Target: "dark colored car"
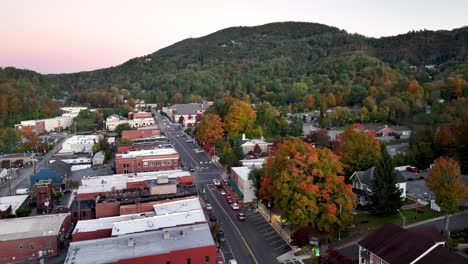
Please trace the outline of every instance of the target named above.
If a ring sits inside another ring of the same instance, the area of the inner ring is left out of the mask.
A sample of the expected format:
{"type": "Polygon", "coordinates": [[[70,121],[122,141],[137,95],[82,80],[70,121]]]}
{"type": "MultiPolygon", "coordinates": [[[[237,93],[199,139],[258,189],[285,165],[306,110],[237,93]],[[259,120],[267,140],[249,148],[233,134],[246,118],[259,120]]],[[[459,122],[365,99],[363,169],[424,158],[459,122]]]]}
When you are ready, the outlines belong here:
{"type": "Polygon", "coordinates": [[[224,237],[224,232],[221,230],[220,230],[217,235],[217,239],[219,243],[223,243],[226,242],[225,235],[224,237]]]}

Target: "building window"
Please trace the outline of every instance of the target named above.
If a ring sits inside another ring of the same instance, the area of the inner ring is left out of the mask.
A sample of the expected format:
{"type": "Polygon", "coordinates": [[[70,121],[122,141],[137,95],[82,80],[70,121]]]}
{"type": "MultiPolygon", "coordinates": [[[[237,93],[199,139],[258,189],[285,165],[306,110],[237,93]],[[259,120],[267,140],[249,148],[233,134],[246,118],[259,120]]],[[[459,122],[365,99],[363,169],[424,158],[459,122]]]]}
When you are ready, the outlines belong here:
{"type": "Polygon", "coordinates": [[[141,167],[141,163],[137,163],[138,165],[136,166],[141,167]]]}
{"type": "Polygon", "coordinates": [[[82,216],[86,216],[86,211],[82,211],[82,216]]]}
{"type": "Polygon", "coordinates": [[[74,217],[78,217],[78,213],[76,212],[74,212],[74,217]]]}
{"type": "Polygon", "coordinates": [[[23,249],[23,245],[24,247],[23,243],[20,243],[19,246],[20,249],[23,249]]]}
{"type": "Polygon", "coordinates": [[[51,244],[51,240],[46,240],[46,249],[51,249],[52,248],[51,244]]]}
{"type": "Polygon", "coordinates": [[[171,262],[170,261],[166,261],[166,264],[171,264],[171,262]]]}
{"type": "Polygon", "coordinates": [[[29,245],[31,250],[34,250],[34,243],[30,243],[30,245],[29,245]]]}
{"type": "Polygon", "coordinates": [[[186,263],[187,264],[191,264],[191,258],[187,258],[186,263]]]}
{"type": "Polygon", "coordinates": [[[148,162],[143,162],[143,167],[148,167],[148,162]]]}
{"type": "Polygon", "coordinates": [[[209,264],[210,260],[210,257],[209,256],[205,256],[205,263],[208,264],[209,264]]]}

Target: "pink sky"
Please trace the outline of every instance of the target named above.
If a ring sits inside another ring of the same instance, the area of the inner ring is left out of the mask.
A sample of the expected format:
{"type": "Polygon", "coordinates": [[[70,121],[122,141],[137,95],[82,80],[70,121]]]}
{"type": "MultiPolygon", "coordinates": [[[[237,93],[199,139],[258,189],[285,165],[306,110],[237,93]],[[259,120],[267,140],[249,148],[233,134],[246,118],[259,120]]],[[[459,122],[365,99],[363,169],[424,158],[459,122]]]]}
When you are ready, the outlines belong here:
{"type": "Polygon", "coordinates": [[[142,56],[189,37],[199,37],[227,27],[236,26],[251,26],[280,21],[298,21],[315,22],[338,27],[347,31],[375,37],[399,34],[415,29],[450,29],[468,25],[468,17],[465,13],[468,8],[468,1],[458,0],[439,1],[435,0],[392,1],[352,0],[291,0],[287,1],[273,0],[243,0],[229,1],[225,0],[191,1],[174,0],[170,1],[144,0],[127,1],[117,0],[88,0],[74,1],[52,0],[12,0],[0,2],[0,67],[11,66],[30,69],[43,73],[59,73],[85,71],[118,65],[134,57],[142,56]]]}

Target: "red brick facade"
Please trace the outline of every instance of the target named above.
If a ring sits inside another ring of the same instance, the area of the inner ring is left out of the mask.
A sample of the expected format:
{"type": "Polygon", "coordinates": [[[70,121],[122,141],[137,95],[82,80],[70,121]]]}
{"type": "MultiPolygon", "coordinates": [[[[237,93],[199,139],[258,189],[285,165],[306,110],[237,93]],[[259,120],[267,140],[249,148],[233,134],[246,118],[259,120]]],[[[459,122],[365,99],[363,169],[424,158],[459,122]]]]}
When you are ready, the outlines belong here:
{"type": "Polygon", "coordinates": [[[0,241],[0,263],[8,263],[21,262],[27,260],[36,260],[38,256],[38,251],[45,251],[46,256],[54,256],[60,253],[61,242],[65,237],[66,232],[70,229],[71,222],[70,221],[70,216],[65,218],[60,229],[61,230],[58,236],[48,236],[14,240],[0,241]]]}
{"type": "Polygon", "coordinates": [[[153,136],[160,135],[160,130],[158,129],[145,129],[141,130],[128,130],[122,131],[122,139],[126,139],[131,140],[143,138],[149,138],[153,136]]]}
{"type": "Polygon", "coordinates": [[[162,155],[140,156],[125,158],[122,155],[124,154],[117,154],[115,158],[115,164],[116,174],[134,173],[167,170],[173,170],[180,169],[179,155],[177,154],[162,155]]]}
{"type": "Polygon", "coordinates": [[[152,117],[152,113],[150,112],[131,112],[128,114],[128,118],[130,119],[141,118],[150,118],[152,117]]]}
{"type": "Polygon", "coordinates": [[[213,246],[209,246],[180,250],[172,251],[167,253],[156,255],[121,260],[112,263],[121,264],[129,264],[152,263],[160,263],[164,264],[166,263],[177,264],[181,263],[182,264],[188,263],[195,264],[215,264],[216,252],[216,245],[211,245],[213,246]]]}

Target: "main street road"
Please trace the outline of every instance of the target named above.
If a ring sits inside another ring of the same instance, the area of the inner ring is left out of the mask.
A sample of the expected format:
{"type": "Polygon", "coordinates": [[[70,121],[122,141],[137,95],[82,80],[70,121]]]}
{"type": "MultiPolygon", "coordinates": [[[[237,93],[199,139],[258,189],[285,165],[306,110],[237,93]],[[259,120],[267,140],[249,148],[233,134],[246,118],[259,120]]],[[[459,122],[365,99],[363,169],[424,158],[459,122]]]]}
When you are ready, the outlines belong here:
{"type": "Polygon", "coordinates": [[[167,119],[156,115],[156,120],[159,120],[160,126],[165,131],[166,135],[180,155],[182,160],[185,164],[185,169],[201,167],[208,168],[203,170],[198,170],[194,173],[195,177],[194,181],[200,190],[205,189],[206,191],[204,199],[212,205],[213,211],[220,223],[222,229],[226,237],[227,243],[219,243],[226,259],[236,259],[238,263],[267,263],[271,264],[278,263],[276,257],[291,250],[289,245],[253,207],[240,208],[245,213],[247,217],[246,221],[239,221],[237,217],[237,211],[233,211],[227,201],[218,191],[212,183],[212,179],[220,179],[222,172],[216,166],[211,163],[210,159],[204,151],[196,151],[199,147],[194,143],[188,143],[189,137],[185,135],[181,128],[177,125],[171,124],[167,119]]]}
{"type": "MultiPolygon", "coordinates": [[[[48,162],[51,158],[53,153],[56,153],[61,147],[62,143],[59,143],[50,151],[43,156],[42,160],[38,160],[32,167],[26,167],[18,170],[18,175],[14,176],[11,180],[10,184],[11,188],[11,194],[14,195],[16,194],[16,190],[22,188],[31,188],[30,177],[34,174],[34,170],[37,172],[42,167],[46,166],[46,162],[48,162]]],[[[9,195],[9,184],[10,183],[6,182],[0,186],[0,197],[7,196],[9,195]]],[[[70,135],[67,135],[66,138],[70,137],[70,135]]]]}

